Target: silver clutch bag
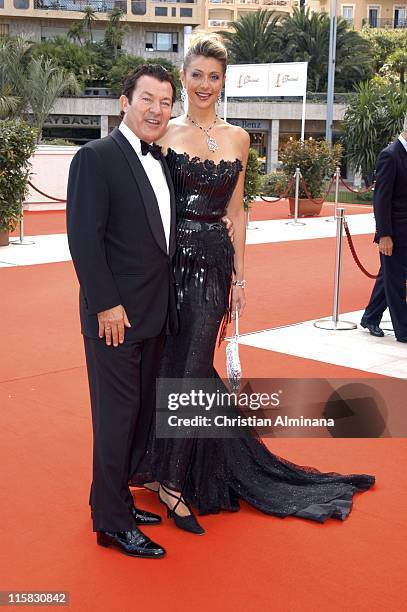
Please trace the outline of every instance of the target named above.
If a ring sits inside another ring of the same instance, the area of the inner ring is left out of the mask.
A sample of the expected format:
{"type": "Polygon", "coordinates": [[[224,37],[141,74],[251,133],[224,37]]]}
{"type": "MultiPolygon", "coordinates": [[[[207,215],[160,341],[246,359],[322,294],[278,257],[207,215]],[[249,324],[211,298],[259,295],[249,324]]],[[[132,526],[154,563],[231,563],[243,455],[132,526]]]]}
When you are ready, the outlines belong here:
{"type": "Polygon", "coordinates": [[[227,375],[232,391],[235,392],[239,391],[241,383],[241,379],[242,375],[241,366],[239,355],[239,339],[238,316],[238,311],[236,308],[235,317],[235,335],[230,339],[226,349],[226,365],[227,375]]]}

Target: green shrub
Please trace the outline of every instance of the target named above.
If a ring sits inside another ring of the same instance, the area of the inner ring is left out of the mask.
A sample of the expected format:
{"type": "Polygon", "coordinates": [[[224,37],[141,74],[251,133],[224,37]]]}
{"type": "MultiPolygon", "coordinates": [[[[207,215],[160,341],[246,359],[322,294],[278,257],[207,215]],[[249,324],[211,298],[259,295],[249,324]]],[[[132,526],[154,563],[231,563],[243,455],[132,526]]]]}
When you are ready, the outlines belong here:
{"type": "Polygon", "coordinates": [[[0,231],[13,231],[18,223],[21,209],[27,190],[27,181],[30,175],[30,166],[29,159],[35,150],[36,131],[24,122],[15,120],[0,120],[0,231]]]}
{"type": "Polygon", "coordinates": [[[280,171],[276,171],[262,176],[261,179],[260,191],[261,195],[269,197],[279,197],[286,192],[289,183],[289,179],[285,173],[280,171]]]}
{"type": "Polygon", "coordinates": [[[257,197],[260,187],[260,164],[257,153],[254,149],[249,149],[245,178],[244,189],[244,207],[246,211],[249,211],[253,200],[257,197]]]}
{"type": "Polygon", "coordinates": [[[75,143],[69,140],[62,138],[45,138],[47,139],[43,139],[42,144],[60,146],[77,146],[75,143]]]}
{"type": "MultiPolygon", "coordinates": [[[[310,139],[303,142],[296,140],[291,140],[286,143],[279,156],[282,162],[283,170],[287,177],[291,178],[295,172],[296,168],[299,167],[306,184],[308,190],[312,198],[317,198],[322,196],[324,191],[324,179],[327,177],[332,177],[337,166],[339,165],[342,154],[342,145],[336,144],[331,147],[325,140],[318,140],[310,139]]],[[[300,198],[307,198],[307,195],[300,182],[300,198]]]]}

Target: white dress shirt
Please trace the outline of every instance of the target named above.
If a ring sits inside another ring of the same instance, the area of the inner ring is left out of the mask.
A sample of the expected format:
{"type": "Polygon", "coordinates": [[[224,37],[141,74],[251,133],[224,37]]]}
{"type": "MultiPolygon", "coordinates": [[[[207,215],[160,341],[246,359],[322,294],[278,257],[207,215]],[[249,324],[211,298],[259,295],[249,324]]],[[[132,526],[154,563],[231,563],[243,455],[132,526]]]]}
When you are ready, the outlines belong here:
{"type": "Polygon", "coordinates": [[[407,142],[403,136],[401,134],[398,138],[398,139],[401,143],[406,151],[407,153],[407,142]]]}
{"type": "Polygon", "coordinates": [[[122,121],[118,128],[129,142],[135,151],[144,169],[156,196],[163,226],[168,253],[171,219],[170,194],[166,178],[160,161],[155,159],[150,152],[142,156],[141,149],[141,144],[140,140],[128,126],[122,121]]]}

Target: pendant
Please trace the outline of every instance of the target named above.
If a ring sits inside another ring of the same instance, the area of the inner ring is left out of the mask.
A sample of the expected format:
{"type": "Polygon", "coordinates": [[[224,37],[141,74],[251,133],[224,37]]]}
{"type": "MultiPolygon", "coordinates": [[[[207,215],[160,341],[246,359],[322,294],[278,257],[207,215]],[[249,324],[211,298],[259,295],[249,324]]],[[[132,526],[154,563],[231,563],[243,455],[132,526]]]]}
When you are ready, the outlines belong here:
{"type": "Polygon", "coordinates": [[[218,149],[218,145],[215,139],[211,137],[208,137],[207,142],[208,149],[211,151],[217,151],[218,149]]]}

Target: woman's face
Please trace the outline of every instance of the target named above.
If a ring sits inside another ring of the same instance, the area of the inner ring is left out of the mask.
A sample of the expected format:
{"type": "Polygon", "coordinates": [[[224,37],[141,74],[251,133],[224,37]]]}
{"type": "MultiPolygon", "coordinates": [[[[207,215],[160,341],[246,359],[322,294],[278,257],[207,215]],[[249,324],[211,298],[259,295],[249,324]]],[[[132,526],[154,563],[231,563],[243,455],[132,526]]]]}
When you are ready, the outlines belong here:
{"type": "Polygon", "coordinates": [[[181,71],[181,79],[183,85],[187,91],[189,106],[205,109],[215,105],[219,94],[223,87],[225,79],[221,62],[213,58],[201,56],[196,56],[191,61],[186,71],[181,71]]]}

